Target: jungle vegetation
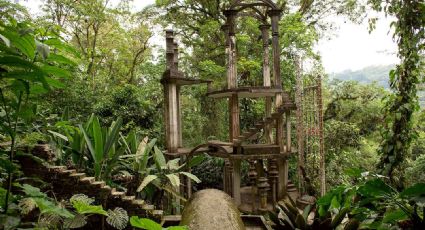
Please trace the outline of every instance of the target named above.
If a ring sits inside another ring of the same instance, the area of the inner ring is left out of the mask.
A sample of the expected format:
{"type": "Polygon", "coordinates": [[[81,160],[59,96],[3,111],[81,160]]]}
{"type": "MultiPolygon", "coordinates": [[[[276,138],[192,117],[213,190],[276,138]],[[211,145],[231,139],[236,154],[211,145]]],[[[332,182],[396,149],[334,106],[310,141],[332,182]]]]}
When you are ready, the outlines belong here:
{"type": "MultiPolygon", "coordinates": [[[[190,174],[177,161],[164,158],[163,94],[160,80],[165,68],[164,48],[156,44],[163,35],[163,29],[173,26],[182,44],[180,66],[187,75],[213,80],[216,87],[225,86],[224,36],[220,28],[224,19],[222,12],[228,4],[228,0],[160,0],[138,12],[132,11],[132,0],[120,0],[110,5],[108,0],[43,0],[40,14],[35,14],[14,1],[0,0],[0,228],[70,229],[84,226],[89,218],[97,215],[113,228],[122,229],[129,226],[151,229],[162,229],[159,224],[142,216],[128,216],[125,207],[107,210],[87,195],[75,194],[69,200],[58,201],[47,192],[48,182],[35,182],[25,177],[17,159],[39,143],[46,143],[53,147],[56,165],[69,165],[119,190],[131,192],[150,203],[162,207],[167,197],[180,196],[176,188],[182,175],[194,181],[194,189],[220,188],[223,161],[206,156],[185,163],[195,167],[190,174]],[[128,180],[136,181],[136,186],[128,186],[128,180]]],[[[359,229],[423,229],[425,225],[425,111],[419,106],[418,97],[424,78],[425,22],[425,2],[412,0],[359,1],[349,0],[276,0],[284,12],[280,21],[281,69],[283,87],[293,94],[296,69],[295,61],[299,58],[314,64],[302,73],[307,77],[320,74],[323,78],[327,194],[319,199],[314,207],[304,210],[304,214],[294,213],[290,202],[276,208],[289,218],[270,217],[276,224],[276,228],[287,226],[300,229],[359,229]],[[325,18],[338,16],[357,23],[368,19],[373,30],[377,18],[370,18],[367,13],[373,11],[392,16],[392,34],[397,43],[400,62],[388,72],[385,79],[389,88],[370,82],[347,81],[329,78],[321,65],[321,58],[314,48],[320,39],[330,35],[335,26],[325,18]],[[317,212],[318,218],[312,223],[306,223],[309,212],[317,212]]],[[[225,140],[228,132],[226,102],[213,102],[205,96],[206,87],[186,87],[182,99],[185,146],[195,146],[210,138],[225,140]]],[[[258,21],[245,17],[239,24],[238,45],[238,64],[240,84],[257,86],[262,69],[261,44],[258,21]]],[[[242,127],[247,127],[262,116],[263,102],[247,99],[241,102],[242,127]]],[[[314,166],[310,166],[313,190],[318,194],[319,182],[314,166]]],[[[297,169],[293,166],[289,172],[295,182],[297,169]]]]}

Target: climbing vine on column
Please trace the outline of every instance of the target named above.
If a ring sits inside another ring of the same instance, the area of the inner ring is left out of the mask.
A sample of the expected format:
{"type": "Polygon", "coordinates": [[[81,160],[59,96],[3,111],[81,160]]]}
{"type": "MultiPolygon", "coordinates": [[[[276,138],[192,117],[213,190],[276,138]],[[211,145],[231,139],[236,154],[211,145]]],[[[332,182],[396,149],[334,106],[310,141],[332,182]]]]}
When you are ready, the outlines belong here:
{"type": "Polygon", "coordinates": [[[386,109],[385,122],[387,125],[383,134],[383,142],[380,149],[381,157],[378,167],[381,173],[394,181],[394,171],[405,159],[415,134],[412,128],[413,124],[412,117],[414,112],[419,109],[417,98],[417,85],[420,81],[423,74],[423,55],[425,45],[424,41],[425,37],[425,2],[416,0],[368,0],[374,10],[383,11],[388,15],[395,17],[395,21],[391,25],[394,30],[394,39],[396,39],[398,46],[398,56],[401,62],[390,73],[390,86],[393,92],[386,104],[386,109]]]}

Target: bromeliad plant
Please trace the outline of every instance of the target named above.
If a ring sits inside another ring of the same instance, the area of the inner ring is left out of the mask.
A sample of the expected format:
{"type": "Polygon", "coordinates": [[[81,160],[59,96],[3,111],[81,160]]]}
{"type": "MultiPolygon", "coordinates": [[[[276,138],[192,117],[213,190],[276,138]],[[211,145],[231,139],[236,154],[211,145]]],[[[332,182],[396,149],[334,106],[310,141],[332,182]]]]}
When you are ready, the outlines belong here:
{"type": "Polygon", "coordinates": [[[109,128],[101,127],[98,119],[96,116],[92,116],[86,126],[79,125],[80,130],[84,137],[85,142],[90,154],[89,155],[92,161],[94,168],[94,176],[98,179],[109,179],[106,177],[110,177],[111,173],[118,162],[119,156],[122,155],[125,150],[118,142],[120,137],[120,131],[122,124],[122,119],[118,118],[109,128]]]}
{"type": "Polygon", "coordinates": [[[110,127],[102,127],[97,116],[92,115],[86,123],[77,127],[73,126],[68,121],[61,121],[56,124],[58,132],[49,130],[58,147],[64,148],[59,150],[60,154],[60,163],[66,163],[69,158],[76,167],[92,173],[99,180],[104,180],[108,182],[112,182],[112,176],[119,171],[120,161],[120,156],[124,155],[131,154],[127,140],[120,132],[122,125],[122,119],[120,118],[113,122],[110,127]]]}
{"type": "Polygon", "coordinates": [[[278,211],[280,215],[270,213],[270,217],[276,224],[275,229],[313,229],[311,230],[342,229],[349,230],[356,229],[425,229],[425,222],[424,218],[425,208],[425,184],[421,183],[415,185],[401,192],[399,192],[384,182],[382,176],[365,173],[361,176],[358,172],[358,183],[354,185],[342,185],[331,190],[324,196],[320,198],[314,206],[307,206],[302,213],[296,207],[295,203],[289,198],[289,201],[283,201],[279,203],[278,211]]]}
{"type": "Polygon", "coordinates": [[[345,212],[341,218],[348,218],[344,225],[346,229],[389,229],[398,227],[404,229],[425,229],[425,223],[424,215],[425,209],[425,184],[420,183],[408,188],[401,192],[399,192],[384,181],[382,176],[364,173],[359,183],[352,186],[341,186],[334,189],[318,200],[317,204],[319,208],[318,213],[321,218],[328,216],[330,211],[331,214],[345,212]]]}

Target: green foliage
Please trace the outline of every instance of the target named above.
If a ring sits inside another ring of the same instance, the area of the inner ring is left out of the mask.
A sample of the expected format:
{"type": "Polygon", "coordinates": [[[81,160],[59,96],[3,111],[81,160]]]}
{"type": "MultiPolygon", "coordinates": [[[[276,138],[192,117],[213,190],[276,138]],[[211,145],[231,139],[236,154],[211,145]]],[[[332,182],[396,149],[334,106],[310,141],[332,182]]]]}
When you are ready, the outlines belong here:
{"type": "Polygon", "coordinates": [[[423,26],[425,23],[424,15],[425,11],[424,3],[420,1],[388,0],[383,5],[381,1],[373,0],[368,0],[369,4],[377,11],[383,11],[387,14],[393,16],[397,19],[390,24],[394,30],[393,37],[397,40],[398,46],[398,56],[402,62],[389,72],[390,86],[394,92],[391,96],[387,98],[385,121],[388,127],[383,130],[382,135],[384,139],[380,151],[382,155],[381,160],[378,166],[382,174],[387,175],[394,183],[395,179],[393,173],[404,161],[407,157],[411,144],[415,137],[413,130],[413,113],[418,110],[417,91],[417,85],[423,77],[423,55],[425,40],[425,30],[423,26]]]}
{"type": "MultiPolygon", "coordinates": [[[[376,111],[382,111],[383,107],[382,98],[388,94],[383,88],[373,84],[363,84],[352,81],[331,81],[326,87],[324,92],[325,104],[324,118],[325,126],[326,173],[327,179],[327,187],[334,187],[346,183],[352,182],[352,178],[346,175],[340,173],[349,168],[360,168],[366,171],[372,171],[376,170],[376,165],[379,160],[377,152],[381,139],[379,136],[379,130],[384,125],[382,113],[376,111]]],[[[314,179],[317,175],[314,167],[306,167],[308,175],[314,179]]],[[[313,186],[318,189],[320,185],[319,180],[313,180],[313,186]]],[[[308,161],[311,157],[311,162],[315,162],[315,156],[306,156],[308,161]]]]}
{"type": "Polygon", "coordinates": [[[355,223],[362,229],[388,229],[407,224],[410,229],[420,229],[424,227],[425,222],[423,216],[423,210],[419,209],[423,207],[423,198],[425,194],[425,184],[417,184],[399,193],[393,188],[387,184],[378,176],[368,173],[362,173],[363,178],[359,178],[359,180],[354,186],[341,186],[334,189],[318,200],[319,212],[320,217],[326,217],[329,212],[344,211],[349,220],[345,225],[346,228],[355,223]]]}
{"type": "Polygon", "coordinates": [[[116,229],[123,229],[127,226],[128,220],[127,212],[123,209],[118,207],[113,210],[105,211],[101,205],[93,205],[94,199],[90,198],[83,194],[76,194],[71,197],[69,201],[69,207],[64,203],[59,203],[50,198],[44,193],[40,191],[40,189],[27,184],[20,186],[25,195],[25,197],[20,200],[18,206],[23,217],[30,216],[30,213],[34,213],[37,208],[38,210],[38,220],[35,224],[36,227],[41,228],[48,228],[61,229],[65,226],[65,229],[82,227],[86,225],[88,216],[93,215],[99,215],[106,216],[106,222],[116,229]]]}
{"type": "Polygon", "coordinates": [[[153,104],[153,102],[143,96],[142,92],[135,85],[128,85],[120,86],[113,89],[111,93],[106,95],[101,101],[94,106],[94,111],[98,116],[102,118],[102,122],[109,124],[114,120],[120,116],[123,120],[123,125],[127,132],[132,129],[139,128],[146,130],[153,128],[153,118],[156,113],[158,105],[153,104]]]}
{"type": "Polygon", "coordinates": [[[180,175],[185,176],[189,179],[197,183],[201,182],[196,176],[188,172],[184,171],[189,164],[191,168],[195,166],[201,162],[200,157],[195,157],[191,159],[191,161],[179,164],[180,159],[178,158],[172,160],[166,161],[163,152],[154,145],[154,151],[145,151],[144,156],[145,159],[150,157],[149,154],[153,154],[151,156],[153,160],[154,167],[150,166],[142,171],[139,171],[143,179],[140,184],[136,191],[140,192],[143,191],[147,185],[152,184],[158,188],[158,189],[163,190],[176,197],[180,199],[186,200],[177,193],[179,193],[178,189],[180,185],[180,175]]]}
{"type": "MultiPolygon", "coordinates": [[[[16,172],[17,167],[11,167],[14,163],[14,158],[16,154],[16,146],[18,134],[23,132],[31,122],[36,112],[36,106],[33,102],[30,97],[37,97],[51,89],[61,88],[63,85],[60,80],[67,79],[70,75],[68,70],[73,68],[73,65],[62,65],[59,69],[56,62],[49,60],[50,53],[58,55],[62,53],[65,46],[62,40],[55,34],[48,33],[41,35],[35,26],[29,21],[17,21],[14,17],[17,12],[13,9],[20,8],[12,4],[6,4],[11,10],[3,14],[0,23],[0,101],[1,104],[0,113],[1,120],[5,122],[0,123],[0,132],[7,135],[11,142],[9,151],[5,152],[1,152],[2,165],[6,167],[7,177],[7,181],[8,187],[5,199],[5,208],[4,212],[7,213],[9,202],[9,196],[13,181],[13,176],[16,172]],[[57,42],[54,44],[48,42],[53,40],[57,42]],[[7,160],[3,155],[9,156],[7,160]]],[[[63,60],[68,60],[65,56],[61,56],[63,60]]],[[[5,5],[3,1],[0,4],[5,5]]]]}
{"type": "Polygon", "coordinates": [[[121,152],[116,150],[114,146],[118,146],[119,133],[122,125],[122,120],[120,119],[112,123],[111,127],[107,128],[101,128],[99,121],[97,117],[93,116],[89,121],[86,127],[79,126],[80,130],[83,135],[92,160],[93,160],[94,170],[94,174],[96,178],[104,178],[106,173],[106,176],[110,176],[109,174],[113,168],[112,164],[116,163],[121,152]],[[110,164],[106,166],[104,174],[102,174],[102,167],[109,162],[110,164]],[[90,137],[88,133],[91,133],[90,137]]]}
{"type": "Polygon", "coordinates": [[[425,170],[425,155],[421,155],[415,159],[406,170],[406,178],[408,178],[409,183],[417,183],[422,182],[420,183],[425,183],[425,176],[423,173],[425,170]]]}
{"type": "Polygon", "coordinates": [[[130,222],[131,226],[141,229],[152,230],[185,230],[189,229],[185,226],[173,226],[165,228],[164,228],[159,224],[152,220],[145,218],[141,218],[134,216],[133,215],[130,219],[130,222]]]}
{"type": "Polygon", "coordinates": [[[92,115],[88,121],[83,125],[80,124],[78,129],[64,121],[57,123],[58,132],[50,131],[54,140],[59,148],[59,155],[61,158],[60,162],[67,162],[69,157],[76,166],[85,168],[88,172],[92,172],[96,178],[111,182],[112,176],[119,172],[121,167],[120,165],[122,157],[125,159],[125,155],[136,153],[136,146],[141,141],[134,131],[130,132],[127,137],[123,136],[121,132],[122,128],[122,119],[119,118],[112,123],[110,127],[102,127],[97,116],[92,115]],[[58,133],[63,132],[63,134],[58,133]]]}

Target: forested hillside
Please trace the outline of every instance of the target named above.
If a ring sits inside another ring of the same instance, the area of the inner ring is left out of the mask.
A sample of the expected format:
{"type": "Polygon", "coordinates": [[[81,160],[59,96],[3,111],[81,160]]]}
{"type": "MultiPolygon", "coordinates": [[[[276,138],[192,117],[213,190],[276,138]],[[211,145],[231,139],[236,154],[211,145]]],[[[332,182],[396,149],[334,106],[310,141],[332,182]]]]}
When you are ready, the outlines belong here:
{"type": "Polygon", "coordinates": [[[337,73],[331,73],[329,77],[333,79],[337,79],[346,81],[349,80],[357,81],[361,83],[368,84],[375,82],[379,85],[387,89],[389,88],[389,74],[390,70],[396,66],[394,65],[388,65],[384,66],[369,66],[362,69],[353,71],[354,70],[347,70],[337,73]]]}
{"type": "MultiPolygon", "coordinates": [[[[372,66],[366,67],[362,69],[354,71],[350,70],[346,70],[338,73],[333,73],[329,74],[329,79],[337,79],[343,81],[355,81],[359,82],[363,84],[370,84],[375,83],[380,86],[384,87],[385,89],[389,89],[389,72],[396,67],[393,65],[388,65],[386,66],[372,66]]],[[[423,108],[425,107],[425,91],[422,85],[421,87],[418,88],[418,92],[417,94],[420,106],[423,108]]]]}

